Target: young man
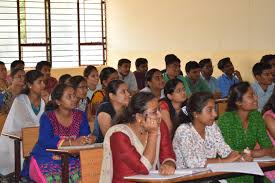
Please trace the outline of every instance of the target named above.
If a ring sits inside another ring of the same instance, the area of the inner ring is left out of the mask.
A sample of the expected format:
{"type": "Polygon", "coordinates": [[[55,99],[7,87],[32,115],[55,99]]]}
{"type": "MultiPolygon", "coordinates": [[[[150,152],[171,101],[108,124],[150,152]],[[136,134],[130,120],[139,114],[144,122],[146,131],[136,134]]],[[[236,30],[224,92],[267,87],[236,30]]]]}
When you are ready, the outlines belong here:
{"type": "Polygon", "coordinates": [[[148,62],[146,58],[139,58],[137,59],[136,60],[135,64],[136,68],[136,72],[135,70],[134,73],[138,87],[139,90],[143,89],[145,86],[145,75],[148,69],[148,62]]]}
{"type": "Polygon", "coordinates": [[[52,91],[57,84],[58,83],[56,79],[57,78],[51,77],[51,68],[52,66],[50,62],[45,61],[41,61],[39,62],[38,62],[36,66],[36,70],[37,70],[43,73],[44,75],[45,89],[50,95],[52,91]]]}
{"type": "Polygon", "coordinates": [[[252,69],[253,74],[256,80],[252,85],[252,87],[255,93],[258,97],[258,111],[260,111],[261,112],[264,106],[272,94],[274,88],[274,84],[272,81],[272,66],[266,63],[261,63],[261,62],[255,64],[252,69]]]}
{"type": "Polygon", "coordinates": [[[181,65],[180,66],[181,61],[176,55],[172,54],[169,54],[165,56],[165,60],[166,68],[164,73],[163,74],[163,78],[166,83],[168,80],[177,78],[181,80],[183,82],[187,96],[190,96],[191,94],[191,92],[189,88],[188,84],[186,80],[181,74],[182,73],[180,69],[181,65]]]}
{"type": "Polygon", "coordinates": [[[7,70],[4,62],[0,61],[0,91],[6,90],[7,89],[9,85],[7,79],[7,70]]]}
{"type": "Polygon", "coordinates": [[[118,70],[119,78],[125,82],[128,86],[129,91],[131,95],[132,95],[138,92],[138,89],[136,79],[134,73],[130,71],[131,65],[131,61],[127,59],[123,58],[118,61],[118,70]]]}
{"type": "Polygon", "coordinates": [[[200,77],[200,73],[201,69],[199,64],[195,61],[190,61],[186,64],[185,69],[187,76],[185,77],[187,81],[189,87],[191,91],[191,93],[200,92],[210,92],[210,89],[205,81],[200,77]]]}
{"type": "Polygon", "coordinates": [[[216,98],[220,98],[221,96],[220,90],[218,86],[217,80],[216,78],[212,76],[213,72],[213,67],[211,59],[207,58],[202,60],[199,63],[201,70],[201,77],[208,85],[208,86],[212,93],[215,97],[216,98]]]}
{"type": "Polygon", "coordinates": [[[10,67],[10,71],[11,73],[14,69],[19,68],[23,69],[24,70],[25,63],[23,62],[25,61],[19,60],[15,60],[11,63],[10,67]]]}
{"type": "Polygon", "coordinates": [[[217,79],[219,88],[220,88],[222,96],[222,98],[224,98],[228,96],[228,93],[231,86],[242,81],[242,78],[240,72],[234,69],[234,67],[229,57],[228,57],[221,59],[218,63],[218,68],[224,73],[219,77],[217,79]]]}
{"type": "Polygon", "coordinates": [[[275,83],[275,55],[271,55],[271,54],[269,55],[265,55],[261,58],[261,62],[263,63],[267,63],[267,64],[271,65],[272,69],[273,82],[275,83]]]}

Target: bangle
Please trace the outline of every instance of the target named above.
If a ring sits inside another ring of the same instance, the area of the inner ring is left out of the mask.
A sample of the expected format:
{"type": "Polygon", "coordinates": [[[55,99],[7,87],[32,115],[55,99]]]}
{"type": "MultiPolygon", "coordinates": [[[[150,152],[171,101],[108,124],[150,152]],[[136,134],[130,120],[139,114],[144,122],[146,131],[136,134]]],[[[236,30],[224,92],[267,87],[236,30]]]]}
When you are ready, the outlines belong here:
{"type": "Polygon", "coordinates": [[[70,147],[72,144],[71,143],[71,139],[69,139],[69,143],[70,147]]]}

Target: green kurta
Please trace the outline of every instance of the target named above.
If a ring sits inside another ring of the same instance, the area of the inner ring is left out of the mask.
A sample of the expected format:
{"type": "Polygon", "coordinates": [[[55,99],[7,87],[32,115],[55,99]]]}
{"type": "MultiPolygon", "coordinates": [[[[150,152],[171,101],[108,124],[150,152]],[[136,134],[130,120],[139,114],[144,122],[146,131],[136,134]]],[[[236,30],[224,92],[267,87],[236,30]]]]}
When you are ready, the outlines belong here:
{"type": "MultiPolygon", "coordinates": [[[[226,112],[219,117],[218,124],[220,128],[225,141],[233,150],[241,152],[248,147],[250,149],[254,149],[257,141],[262,148],[268,148],[273,146],[267,134],[264,122],[260,112],[256,111],[249,112],[248,121],[248,128],[244,129],[240,118],[236,112],[226,112]]],[[[244,176],[235,178],[228,179],[229,182],[246,183],[253,182],[253,176],[244,176]]],[[[268,182],[267,178],[264,182],[268,182]]]]}

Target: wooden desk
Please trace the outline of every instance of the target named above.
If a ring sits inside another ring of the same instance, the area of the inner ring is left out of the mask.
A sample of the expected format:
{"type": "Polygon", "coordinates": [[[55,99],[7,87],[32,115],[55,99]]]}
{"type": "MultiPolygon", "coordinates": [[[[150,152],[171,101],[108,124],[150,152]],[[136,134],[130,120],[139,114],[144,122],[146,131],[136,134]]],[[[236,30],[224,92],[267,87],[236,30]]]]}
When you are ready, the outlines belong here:
{"type": "MultiPolygon", "coordinates": [[[[194,182],[198,182],[210,180],[217,180],[235,177],[246,175],[241,173],[215,172],[203,172],[194,175],[190,175],[172,179],[168,180],[143,180],[131,179],[127,179],[127,181],[139,182],[154,183],[181,183],[194,182]]],[[[275,168],[275,162],[267,162],[265,163],[259,163],[259,165],[265,173],[267,171],[274,170],[275,168]]],[[[253,175],[254,177],[254,182],[257,183],[263,183],[264,181],[264,176],[253,175]]]]}
{"type": "MultiPolygon", "coordinates": [[[[18,183],[19,183],[20,178],[21,166],[21,148],[20,141],[22,141],[22,133],[20,132],[8,132],[6,133],[2,133],[3,136],[6,136],[14,140],[14,149],[15,165],[15,182],[18,183]]],[[[2,158],[4,158],[3,156],[2,158]]]]}
{"type": "Polygon", "coordinates": [[[102,144],[97,144],[93,147],[92,148],[90,144],[86,149],[85,146],[84,146],[80,148],[79,147],[73,148],[73,146],[68,146],[71,148],[69,149],[45,149],[49,152],[55,153],[56,154],[60,156],[61,156],[61,160],[62,176],[62,183],[69,183],[69,159],[67,159],[71,156],[79,156],[81,150],[84,150],[98,148],[102,148],[102,144]]]}

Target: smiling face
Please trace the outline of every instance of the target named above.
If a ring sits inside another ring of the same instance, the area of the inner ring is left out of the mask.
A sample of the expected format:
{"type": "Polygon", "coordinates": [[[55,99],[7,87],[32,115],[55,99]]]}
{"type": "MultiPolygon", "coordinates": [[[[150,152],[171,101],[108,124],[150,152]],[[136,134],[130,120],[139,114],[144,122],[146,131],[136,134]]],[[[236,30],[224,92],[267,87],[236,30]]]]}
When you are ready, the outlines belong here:
{"type": "Polygon", "coordinates": [[[272,84],[273,80],[272,73],[272,69],[266,69],[268,70],[263,70],[263,72],[259,75],[257,75],[255,76],[256,80],[260,83],[258,84],[268,85],[272,84]]]}
{"type": "Polygon", "coordinates": [[[121,75],[125,77],[126,76],[128,75],[130,71],[131,65],[130,63],[124,63],[120,66],[118,66],[118,70],[121,75]]]}
{"type": "Polygon", "coordinates": [[[183,103],[186,99],[186,94],[184,86],[182,82],[179,82],[176,86],[174,92],[172,94],[168,94],[168,97],[171,101],[179,103],[183,103]]]}
{"type": "Polygon", "coordinates": [[[241,101],[236,102],[237,107],[238,105],[238,110],[250,111],[253,110],[257,109],[258,105],[257,99],[259,98],[254,94],[254,93],[252,88],[250,86],[247,91],[243,96],[241,101]]]}

